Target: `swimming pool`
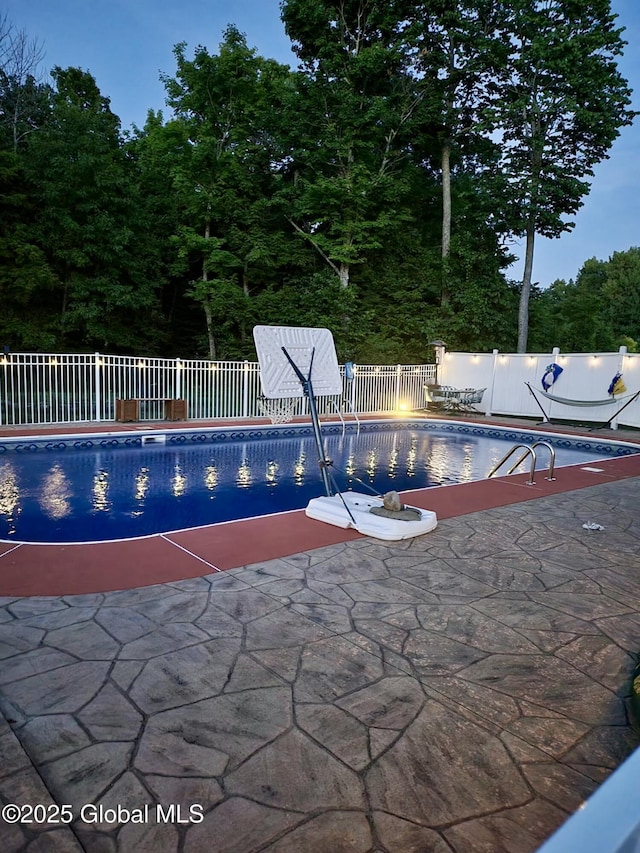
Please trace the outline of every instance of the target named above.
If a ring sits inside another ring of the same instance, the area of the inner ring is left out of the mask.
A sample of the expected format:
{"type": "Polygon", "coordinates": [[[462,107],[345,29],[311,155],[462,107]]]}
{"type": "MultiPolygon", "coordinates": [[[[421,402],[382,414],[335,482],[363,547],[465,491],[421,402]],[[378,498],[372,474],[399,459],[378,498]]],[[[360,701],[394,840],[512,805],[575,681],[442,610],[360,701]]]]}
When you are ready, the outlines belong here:
{"type": "MultiPolygon", "coordinates": [[[[281,427],[199,430],[26,439],[0,442],[0,540],[15,542],[86,542],[125,539],[302,508],[322,491],[312,429],[307,425],[281,427]]],[[[379,493],[461,483],[484,478],[492,467],[514,443],[548,440],[555,446],[557,467],[636,453],[639,447],[629,444],[467,424],[421,421],[377,421],[364,423],[359,435],[351,424],[344,433],[340,425],[323,426],[328,455],[334,460],[339,488],[364,491],[359,479],[379,493]]],[[[548,453],[540,453],[539,467],[547,467],[548,453]]]]}

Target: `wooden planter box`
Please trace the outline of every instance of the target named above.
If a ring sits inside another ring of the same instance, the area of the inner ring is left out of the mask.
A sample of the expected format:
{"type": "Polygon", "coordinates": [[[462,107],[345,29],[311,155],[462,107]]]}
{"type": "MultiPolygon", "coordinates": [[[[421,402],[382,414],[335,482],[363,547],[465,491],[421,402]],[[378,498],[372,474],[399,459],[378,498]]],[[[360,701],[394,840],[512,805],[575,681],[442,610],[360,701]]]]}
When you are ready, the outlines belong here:
{"type": "Polygon", "coordinates": [[[166,399],[164,406],[164,416],[166,420],[187,420],[187,403],[185,399],[166,399]]]}
{"type": "Polygon", "coordinates": [[[122,422],[139,421],[139,399],[116,399],[116,421],[122,422]]]}
{"type": "Polygon", "coordinates": [[[164,420],[187,420],[187,403],[185,399],[149,398],[137,398],[135,399],[116,399],[116,421],[121,422],[131,422],[140,420],[140,409],[141,403],[147,402],[164,403],[164,420]]]}

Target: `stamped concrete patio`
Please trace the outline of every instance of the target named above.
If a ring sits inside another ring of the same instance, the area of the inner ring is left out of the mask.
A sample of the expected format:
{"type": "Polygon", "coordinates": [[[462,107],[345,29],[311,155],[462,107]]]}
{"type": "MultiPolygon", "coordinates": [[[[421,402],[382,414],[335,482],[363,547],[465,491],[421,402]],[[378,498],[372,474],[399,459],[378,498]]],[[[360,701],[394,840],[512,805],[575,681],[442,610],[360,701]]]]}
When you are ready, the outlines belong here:
{"type": "Polygon", "coordinates": [[[63,597],[0,598],[0,705],[8,722],[0,732],[0,800],[4,803],[70,804],[75,820],[71,826],[0,823],[1,851],[137,851],[201,853],[531,853],[574,811],[639,742],[629,723],[629,678],[640,643],[640,478],[635,477],[445,520],[433,534],[397,544],[361,539],[200,578],[119,592],[63,597]],[[127,810],[146,822],[107,823],[80,809],[90,803],[127,810]],[[605,530],[589,533],[582,524],[597,521],[605,530]]]}

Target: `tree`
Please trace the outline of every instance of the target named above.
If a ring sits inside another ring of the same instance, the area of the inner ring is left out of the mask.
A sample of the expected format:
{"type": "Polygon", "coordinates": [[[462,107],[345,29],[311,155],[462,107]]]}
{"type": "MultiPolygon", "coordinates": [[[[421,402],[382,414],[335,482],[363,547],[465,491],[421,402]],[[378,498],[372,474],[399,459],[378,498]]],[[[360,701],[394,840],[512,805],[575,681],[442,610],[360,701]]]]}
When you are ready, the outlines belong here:
{"type": "Polygon", "coordinates": [[[441,304],[447,306],[450,296],[450,262],[452,231],[452,176],[471,172],[477,178],[496,169],[495,145],[489,136],[493,128],[493,105],[500,91],[495,81],[507,58],[509,41],[504,34],[504,5],[491,0],[463,0],[454,4],[446,0],[430,0],[425,3],[412,4],[409,47],[417,51],[415,70],[417,86],[430,98],[432,106],[426,113],[429,123],[422,133],[438,139],[442,200],[441,254],[442,258],[442,285],[441,304]]]}
{"type": "Polygon", "coordinates": [[[350,286],[353,266],[364,264],[368,255],[383,246],[407,221],[406,203],[409,130],[422,99],[405,67],[407,60],[399,10],[408,6],[403,2],[373,3],[366,0],[284,0],[281,17],[301,63],[289,116],[290,158],[284,173],[288,179],[281,195],[295,233],[308,242],[337,277],[343,290],[350,286]]]}
{"type": "Polygon", "coordinates": [[[604,288],[612,332],[618,345],[624,343],[626,338],[636,342],[640,342],[640,247],[633,247],[624,252],[614,252],[606,264],[606,281],[604,288]]]}
{"type": "Polygon", "coordinates": [[[37,128],[46,115],[47,97],[50,89],[38,80],[39,68],[43,58],[43,46],[38,40],[29,38],[25,30],[18,31],[6,16],[0,16],[0,128],[9,140],[12,150],[16,153],[19,145],[26,135],[37,128]]]}
{"type": "Polygon", "coordinates": [[[615,252],[606,262],[592,257],[583,263],[575,281],[556,280],[548,289],[536,295],[532,312],[532,338],[538,344],[547,347],[550,335],[554,344],[568,351],[609,351],[625,343],[633,352],[640,337],[640,249],[635,247],[623,252],[615,252]]]}
{"type": "Polygon", "coordinates": [[[125,153],[131,169],[130,176],[135,185],[138,196],[137,214],[139,221],[146,223],[146,247],[153,255],[153,275],[160,295],[162,315],[162,325],[167,332],[162,341],[164,354],[179,356],[189,351],[196,352],[196,342],[201,332],[201,319],[193,304],[184,298],[185,284],[179,271],[176,275],[176,249],[172,238],[177,234],[182,221],[182,203],[172,186],[172,175],[188,144],[182,123],[178,121],[165,122],[161,111],[149,110],[143,129],[135,127],[125,143],[125,153]]]}
{"type": "Polygon", "coordinates": [[[37,213],[31,226],[31,237],[44,254],[53,280],[53,287],[39,295],[48,312],[45,327],[59,345],[110,346],[136,350],[149,347],[158,336],[157,289],[153,274],[154,256],[150,256],[145,238],[148,223],[140,219],[139,199],[133,169],[127,160],[119,133],[120,123],[89,73],[76,68],[63,69],[56,67],[52,73],[55,84],[49,120],[31,139],[22,157],[25,174],[31,185],[37,213]]]}
{"type": "Polygon", "coordinates": [[[581,205],[591,171],[624,124],[630,122],[629,91],[614,64],[623,44],[606,0],[387,0],[282,0],[282,16],[301,64],[297,71],[257,55],[234,26],[229,26],[215,55],[200,45],[189,58],[183,44],[176,47],[177,74],[164,78],[173,117],[150,113],[144,128],[123,138],[118,119],[88,71],[53,69],[53,86],[38,81],[28,40],[0,22],[0,331],[13,346],[102,348],[239,358],[252,356],[251,326],[256,322],[295,322],[333,327],[342,357],[363,360],[422,359],[428,337],[443,337],[451,346],[471,349],[514,346],[518,295],[521,321],[531,293],[534,338],[543,314],[562,338],[590,347],[640,337],[636,283],[637,257],[629,253],[586,265],[576,280],[539,294],[530,282],[535,233],[553,236],[572,226],[566,220],[581,205]],[[527,235],[527,264],[520,291],[505,281],[505,235],[527,235]]]}
{"type": "Polygon", "coordinates": [[[44,252],[35,239],[33,223],[37,220],[39,213],[36,197],[24,174],[19,157],[11,150],[0,150],[0,298],[2,306],[0,313],[0,340],[15,349],[53,349],[58,341],[49,329],[48,302],[46,298],[55,286],[55,278],[49,266],[44,252]]]}
{"type": "Polygon", "coordinates": [[[622,126],[630,124],[635,114],[629,107],[631,91],[616,67],[616,57],[621,54],[625,43],[610,11],[610,0],[513,0],[508,25],[512,51],[503,84],[502,105],[496,118],[502,130],[502,167],[506,177],[513,233],[526,236],[526,245],[518,324],[518,352],[527,350],[528,313],[535,235],[555,237],[574,226],[564,218],[576,213],[589,189],[593,166],[604,158],[622,126]]]}
{"type": "Polygon", "coordinates": [[[278,245],[265,237],[271,213],[268,202],[272,192],[273,164],[277,157],[269,128],[282,86],[289,72],[287,67],[260,57],[247,46],[245,37],[231,25],[226,31],[217,55],[210,55],[204,46],[197,47],[193,61],[186,58],[184,44],[178,44],[174,51],[178,66],[175,78],[164,77],[169,99],[184,137],[180,155],[172,168],[171,183],[181,202],[182,221],[174,237],[179,267],[184,272],[192,271],[190,295],[201,305],[205,314],[209,357],[213,359],[219,356],[217,333],[222,325],[235,324],[236,333],[246,336],[245,319],[252,278],[256,271],[275,264],[278,245]]]}
{"type": "Polygon", "coordinates": [[[0,315],[0,332],[5,340],[15,346],[51,344],[51,340],[44,330],[46,319],[33,296],[51,287],[52,277],[44,254],[33,239],[33,222],[39,213],[32,185],[27,180],[23,167],[23,155],[32,131],[41,126],[49,114],[51,88],[38,82],[36,77],[43,50],[37,42],[29,40],[25,32],[16,30],[6,16],[0,16],[0,297],[3,305],[0,315]]]}
{"type": "Polygon", "coordinates": [[[605,291],[607,277],[606,264],[593,258],[584,263],[575,281],[556,281],[544,294],[542,298],[550,332],[555,326],[555,335],[553,343],[566,351],[607,351],[615,348],[615,337],[612,331],[605,291]]]}

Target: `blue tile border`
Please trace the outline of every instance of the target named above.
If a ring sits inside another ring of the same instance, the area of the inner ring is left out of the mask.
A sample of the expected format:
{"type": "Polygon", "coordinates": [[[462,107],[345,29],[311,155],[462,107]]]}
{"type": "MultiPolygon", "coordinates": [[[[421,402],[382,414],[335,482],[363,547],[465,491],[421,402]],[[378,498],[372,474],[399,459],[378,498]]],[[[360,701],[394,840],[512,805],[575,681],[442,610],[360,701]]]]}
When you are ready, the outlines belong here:
{"type": "MultiPolygon", "coordinates": [[[[145,438],[162,435],[166,445],[196,445],[214,443],[313,436],[312,424],[286,425],[279,426],[218,427],[183,430],[151,430],[134,434],[127,433],[45,436],[38,438],[5,438],[0,441],[0,455],[13,452],[22,454],[125,447],[141,447],[145,438]]],[[[402,419],[361,421],[361,430],[372,433],[409,429],[424,432],[436,432],[461,436],[496,438],[526,444],[544,440],[557,447],[574,448],[604,456],[619,457],[640,453],[640,445],[612,440],[589,440],[583,436],[571,437],[563,434],[457,422],[402,419]]],[[[342,423],[323,423],[322,428],[325,435],[342,434],[342,423]]],[[[346,433],[356,433],[357,425],[350,421],[346,426],[346,433]]]]}

